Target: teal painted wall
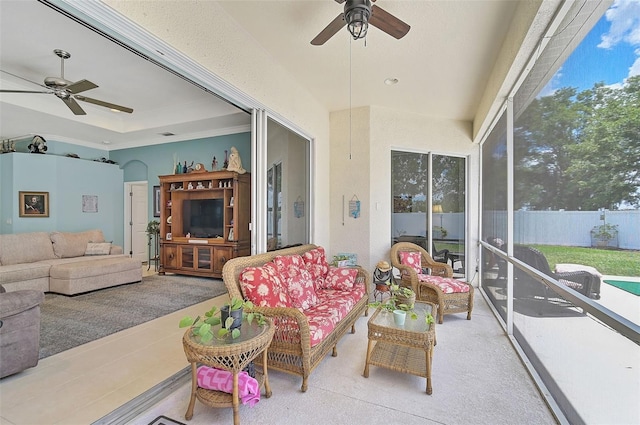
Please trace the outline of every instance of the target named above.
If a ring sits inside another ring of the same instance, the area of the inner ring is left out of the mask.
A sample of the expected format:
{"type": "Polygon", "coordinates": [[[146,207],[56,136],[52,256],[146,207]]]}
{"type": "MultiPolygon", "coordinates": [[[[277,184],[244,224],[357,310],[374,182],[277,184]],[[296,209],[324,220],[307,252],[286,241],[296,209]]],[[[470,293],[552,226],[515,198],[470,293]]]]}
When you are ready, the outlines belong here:
{"type": "Polygon", "coordinates": [[[80,231],[97,228],[102,230],[106,239],[119,245],[123,245],[124,210],[123,187],[123,172],[118,166],[104,163],[47,154],[43,155],[20,153],[3,154],[0,159],[2,182],[2,233],[21,233],[39,231],[80,231]],[[19,217],[18,191],[38,191],[49,192],[49,217],[19,217]],[[82,213],[82,195],[94,195],[98,197],[98,213],[82,213]]]}
{"type": "Polygon", "coordinates": [[[170,143],[110,151],[109,159],[117,162],[124,170],[124,181],[148,181],[148,189],[149,221],[153,220],[153,185],[160,185],[158,176],[173,174],[174,166],[174,157],[183,164],[186,160],[189,166],[192,161],[204,164],[206,169],[211,171],[213,157],[215,156],[218,162],[218,167],[222,168],[224,160],[225,150],[229,151],[232,146],[237,148],[242,161],[243,168],[250,171],[251,167],[251,132],[235,134],[170,143]],[[146,174],[143,166],[146,165],[146,174]]]}
{"type": "Polygon", "coordinates": [[[148,181],[149,220],[153,220],[153,186],[159,184],[158,175],[173,174],[174,156],[183,163],[200,162],[210,171],[213,157],[217,158],[220,169],[223,164],[225,150],[229,151],[232,146],[238,149],[244,169],[251,170],[251,133],[243,133],[135,148],[107,151],[70,144],[47,139],[48,152],[43,155],[18,152],[0,155],[0,233],[6,234],[39,231],[80,231],[95,228],[102,229],[106,239],[122,246],[124,239],[124,181],[148,181]],[[49,191],[50,203],[50,216],[46,218],[19,218],[18,191],[49,191]],[[98,213],[82,213],[82,195],[98,195],[98,213]],[[115,165],[94,161],[101,158],[107,158],[117,162],[115,165]],[[65,157],[69,153],[76,153],[81,159],[65,157]]]}

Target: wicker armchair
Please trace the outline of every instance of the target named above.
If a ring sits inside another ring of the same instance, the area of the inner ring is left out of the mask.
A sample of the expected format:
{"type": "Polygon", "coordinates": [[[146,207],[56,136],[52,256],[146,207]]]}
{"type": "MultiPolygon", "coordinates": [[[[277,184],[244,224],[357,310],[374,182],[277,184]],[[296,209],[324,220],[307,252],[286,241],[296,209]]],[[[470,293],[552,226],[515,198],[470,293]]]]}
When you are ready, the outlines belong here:
{"type": "Polygon", "coordinates": [[[390,253],[392,265],[400,270],[401,278],[401,285],[411,287],[416,294],[416,299],[422,301],[427,301],[437,304],[439,316],[438,323],[443,323],[443,315],[448,314],[467,312],[467,320],[471,320],[471,313],[473,308],[474,292],[474,288],[470,283],[461,282],[469,286],[469,292],[453,293],[444,293],[438,286],[425,281],[421,281],[417,273],[411,266],[403,265],[400,258],[400,252],[419,252],[421,255],[421,266],[423,269],[423,274],[427,274],[449,278],[453,277],[453,269],[447,264],[435,262],[424,248],[409,242],[400,242],[393,245],[390,253]]]}

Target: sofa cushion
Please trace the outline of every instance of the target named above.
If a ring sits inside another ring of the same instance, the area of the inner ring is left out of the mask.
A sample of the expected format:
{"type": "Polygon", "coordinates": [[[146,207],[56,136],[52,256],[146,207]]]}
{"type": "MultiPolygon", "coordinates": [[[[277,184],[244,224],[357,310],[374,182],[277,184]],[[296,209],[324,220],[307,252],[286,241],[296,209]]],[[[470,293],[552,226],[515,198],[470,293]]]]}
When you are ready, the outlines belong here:
{"type": "Polygon", "coordinates": [[[311,347],[312,347],[323,341],[333,330],[339,322],[345,318],[358,302],[366,293],[364,285],[357,285],[351,290],[345,291],[330,289],[322,289],[317,292],[319,303],[307,310],[303,312],[309,323],[310,331],[311,347]]]}
{"type": "Polygon", "coordinates": [[[310,273],[305,269],[303,268],[299,270],[299,274],[291,276],[286,280],[286,285],[291,301],[292,306],[302,310],[306,310],[312,307],[318,303],[318,299],[316,293],[313,280],[310,273]]]}
{"type": "Polygon", "coordinates": [[[68,280],[79,279],[89,277],[107,276],[117,273],[130,270],[141,270],[141,262],[121,256],[101,256],[103,257],[84,258],[84,261],[61,262],[52,265],[50,271],[50,277],[53,279],[61,279],[68,280]]]}
{"type": "Polygon", "coordinates": [[[24,263],[30,263],[55,258],[54,252],[48,232],[34,232],[32,233],[10,234],[0,235],[0,262],[3,266],[24,263]]]}
{"type": "Polygon", "coordinates": [[[0,284],[18,282],[42,278],[48,278],[51,265],[46,262],[37,262],[33,263],[25,263],[2,266],[0,269],[0,284]]]}
{"type": "Polygon", "coordinates": [[[283,284],[279,273],[274,263],[268,262],[262,266],[256,267],[247,267],[239,274],[239,280],[243,295],[257,306],[264,307],[291,307],[291,301],[288,292],[283,284]]]}
{"type": "Polygon", "coordinates": [[[419,280],[430,283],[437,286],[445,293],[462,293],[470,291],[469,285],[456,279],[452,278],[447,278],[439,276],[428,275],[422,274],[418,275],[419,280]]]}
{"type": "Polygon", "coordinates": [[[330,267],[328,272],[322,284],[322,288],[329,289],[348,290],[352,289],[355,283],[358,272],[357,268],[341,267],[330,267]]]}
{"type": "Polygon", "coordinates": [[[87,256],[102,255],[106,255],[110,254],[112,244],[109,242],[88,242],[84,255],[87,256]]]}
{"type": "Polygon", "coordinates": [[[61,258],[66,258],[84,256],[88,242],[104,242],[104,237],[102,231],[98,229],[75,233],[67,232],[52,232],[50,236],[51,241],[53,244],[53,249],[56,257],[61,258]]]}

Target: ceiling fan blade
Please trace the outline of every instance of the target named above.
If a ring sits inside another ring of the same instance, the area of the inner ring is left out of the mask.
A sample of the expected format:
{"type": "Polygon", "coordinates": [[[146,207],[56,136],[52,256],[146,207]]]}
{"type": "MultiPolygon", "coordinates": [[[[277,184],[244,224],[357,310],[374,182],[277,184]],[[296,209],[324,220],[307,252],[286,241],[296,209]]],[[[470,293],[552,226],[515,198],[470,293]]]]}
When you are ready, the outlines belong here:
{"type": "Polygon", "coordinates": [[[0,92],[9,93],[36,93],[49,94],[53,94],[53,92],[47,91],[34,91],[16,90],[0,90],[0,92]]]}
{"type": "Polygon", "coordinates": [[[340,13],[337,17],[322,30],[311,42],[312,45],[323,45],[327,41],[334,35],[342,28],[347,24],[344,18],[344,13],[340,13]]]}
{"type": "Polygon", "coordinates": [[[75,95],[75,99],[100,106],[101,106],[127,113],[132,113],[133,109],[131,108],[115,104],[104,101],[86,97],[79,95],[75,95]]]}
{"type": "Polygon", "coordinates": [[[0,71],[0,72],[5,73],[17,78],[28,82],[39,86],[44,88],[48,88],[47,86],[30,80],[12,73],[7,71],[1,70],[0,71]]]}
{"type": "Polygon", "coordinates": [[[371,9],[372,11],[369,19],[369,23],[397,39],[404,37],[410,31],[410,26],[393,15],[387,12],[383,9],[375,5],[373,5],[371,9]]]}
{"type": "Polygon", "coordinates": [[[65,87],[65,90],[69,91],[70,93],[75,94],[92,89],[97,88],[98,86],[92,82],[84,79],[79,81],[78,81],[69,85],[65,87]]]}
{"type": "Polygon", "coordinates": [[[66,97],[68,98],[61,98],[61,99],[69,108],[76,115],[86,115],[86,113],[75,100],[71,97],[66,97]]]}

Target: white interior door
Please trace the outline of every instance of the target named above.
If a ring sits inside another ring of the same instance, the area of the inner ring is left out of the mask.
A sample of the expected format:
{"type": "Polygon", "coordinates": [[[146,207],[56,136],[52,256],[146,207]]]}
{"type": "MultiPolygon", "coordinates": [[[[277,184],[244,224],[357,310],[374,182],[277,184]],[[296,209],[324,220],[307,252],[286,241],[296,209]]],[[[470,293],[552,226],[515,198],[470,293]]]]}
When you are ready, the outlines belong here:
{"type": "Polygon", "coordinates": [[[148,241],[146,232],[146,228],[148,223],[148,186],[147,182],[126,182],[125,187],[125,253],[128,252],[131,257],[143,262],[148,260],[148,241]]]}

